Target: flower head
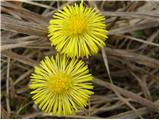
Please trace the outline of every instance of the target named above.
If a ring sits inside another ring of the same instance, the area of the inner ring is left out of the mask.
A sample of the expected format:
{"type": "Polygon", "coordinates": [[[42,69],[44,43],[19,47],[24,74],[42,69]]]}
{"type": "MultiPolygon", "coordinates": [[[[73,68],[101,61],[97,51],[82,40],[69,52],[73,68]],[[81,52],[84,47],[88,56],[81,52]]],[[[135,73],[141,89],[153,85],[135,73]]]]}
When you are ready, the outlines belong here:
{"type": "Polygon", "coordinates": [[[82,3],[80,5],[74,4],[76,5],[71,5],[65,6],[62,10],[58,10],[53,16],[53,19],[50,20],[49,30],[49,34],[50,40],[52,45],[56,46],[57,51],[67,55],[69,57],[87,57],[96,54],[99,50],[99,48],[105,45],[105,39],[107,38],[106,33],[105,26],[106,28],[105,22],[105,18],[98,12],[96,10],[92,8],[84,7],[82,3]]]}
{"type": "Polygon", "coordinates": [[[31,94],[33,94],[33,97],[32,97],[36,104],[38,104],[41,109],[49,113],[52,112],[54,116],[55,115],[66,115],[73,114],[77,111],[85,107],[89,98],[89,96],[94,93],[90,90],[93,89],[92,82],[91,83],[92,79],[91,73],[90,75],[89,72],[88,68],[82,60],[78,61],[78,59],[73,59],[71,60],[65,57],[66,56],[61,56],[61,58],[58,54],[55,59],[52,56],[51,58],[47,57],[43,60],[40,63],[40,67],[35,67],[34,73],[31,76],[31,80],[30,89],[32,89],[31,94]]]}

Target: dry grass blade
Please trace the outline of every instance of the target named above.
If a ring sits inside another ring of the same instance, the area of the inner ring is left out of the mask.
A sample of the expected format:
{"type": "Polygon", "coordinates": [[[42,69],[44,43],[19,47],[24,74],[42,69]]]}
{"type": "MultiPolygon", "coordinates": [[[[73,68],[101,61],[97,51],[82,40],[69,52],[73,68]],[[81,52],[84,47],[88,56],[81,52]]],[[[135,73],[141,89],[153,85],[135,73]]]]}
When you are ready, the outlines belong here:
{"type": "MultiPolygon", "coordinates": [[[[2,40],[2,45],[9,44],[17,44],[21,42],[29,42],[29,41],[33,42],[40,38],[41,37],[33,36],[28,36],[22,37],[11,39],[12,37],[12,35],[8,37],[5,36],[7,35],[2,33],[2,38],[3,42],[2,40]]],[[[12,34],[11,33],[7,31],[8,34],[12,34]]],[[[14,34],[13,35],[14,37],[14,34]]]]}
{"type": "Polygon", "coordinates": [[[8,96],[10,96],[9,92],[10,94],[9,90],[10,92],[9,87],[10,89],[10,83],[9,85],[10,81],[9,83],[10,75],[10,58],[8,58],[7,61],[7,70],[6,83],[6,96],[7,94],[6,101],[6,105],[7,111],[10,115],[11,110],[10,105],[10,97],[8,96]]]}
{"type": "Polygon", "coordinates": [[[93,117],[87,116],[82,116],[78,115],[74,116],[61,116],[57,117],[59,116],[55,116],[53,117],[52,115],[45,113],[41,112],[37,112],[35,113],[29,114],[21,117],[24,119],[31,119],[36,117],[40,117],[41,119],[44,118],[53,118],[51,119],[56,118],[61,118],[65,119],[63,118],[70,119],[100,119],[100,117],[98,117],[94,116],[96,117],[92,116],[93,117]]]}
{"type": "Polygon", "coordinates": [[[139,85],[140,85],[143,92],[146,98],[151,100],[151,96],[145,81],[144,80],[139,78],[136,74],[131,71],[128,71],[132,74],[133,78],[134,76],[135,78],[139,83],[139,85]]]}
{"type": "Polygon", "coordinates": [[[35,36],[31,36],[23,37],[16,39],[12,39],[5,37],[5,34],[4,36],[2,32],[2,38],[3,42],[2,40],[2,45],[0,49],[0,51],[1,51],[14,48],[23,47],[24,47],[33,43],[33,45],[35,41],[36,42],[39,37],[35,36]]]}
{"type": "Polygon", "coordinates": [[[1,108],[1,119],[9,119],[10,117],[9,113],[2,107],[1,108]]]}
{"type": "MultiPolygon", "coordinates": [[[[128,69],[135,72],[140,71],[144,73],[143,75],[146,74],[144,75],[149,75],[152,79],[158,81],[158,79],[159,81],[158,76],[153,75],[152,73],[142,69],[142,68],[136,66],[132,64],[127,63],[126,66],[127,64],[128,69]]],[[[157,67],[157,69],[158,69],[158,68],[157,67]]]]}
{"type": "Polygon", "coordinates": [[[107,88],[111,90],[113,90],[113,87],[115,89],[121,94],[126,97],[130,98],[134,101],[141,104],[142,105],[143,105],[153,111],[157,112],[158,110],[158,106],[157,106],[152,102],[146,99],[141,97],[142,96],[139,96],[132,92],[126,90],[110,83],[102,81],[102,80],[96,78],[95,77],[93,82],[97,84],[107,88]]]}
{"type": "Polygon", "coordinates": [[[30,73],[34,70],[30,69],[32,70],[29,70],[17,78],[18,79],[14,81],[16,82],[13,83],[14,87],[15,85],[26,77],[30,75],[30,73]]]}
{"type": "Polygon", "coordinates": [[[158,60],[157,60],[153,58],[148,57],[144,55],[137,54],[132,52],[130,52],[126,50],[117,49],[105,48],[105,49],[107,53],[107,54],[118,57],[119,58],[124,58],[128,60],[129,61],[135,62],[139,64],[147,66],[153,68],[157,68],[159,64],[158,60]]]}
{"type": "Polygon", "coordinates": [[[4,45],[0,48],[0,51],[11,49],[21,47],[25,47],[25,46],[30,44],[34,42],[33,41],[29,41],[27,42],[23,42],[16,44],[18,43],[14,44],[10,44],[4,45]]]}
{"type": "MultiPolygon", "coordinates": [[[[146,41],[148,42],[152,42],[159,34],[159,30],[155,31],[146,41]]],[[[143,44],[138,48],[140,49],[144,49],[147,45],[148,44],[143,44]]]]}
{"type": "Polygon", "coordinates": [[[23,106],[18,109],[20,110],[17,110],[16,114],[19,114],[24,108],[34,102],[32,101],[31,101],[27,103],[23,106]]]}
{"type": "MultiPolygon", "coordinates": [[[[140,117],[138,118],[142,118],[142,117],[137,111],[126,99],[121,96],[121,94],[119,94],[119,93],[113,86],[113,90],[115,93],[120,99],[121,100],[129,107],[140,117]]],[[[103,58],[107,72],[108,72],[109,78],[110,80],[112,85],[114,85],[111,77],[108,63],[107,57],[105,51],[105,49],[103,48],[101,49],[103,58]]]]}
{"type": "MultiPolygon", "coordinates": [[[[132,111],[128,111],[126,112],[125,112],[115,115],[109,117],[106,119],[128,119],[133,118],[131,119],[136,119],[139,117],[132,111]]],[[[138,108],[137,111],[142,115],[146,115],[150,113],[148,109],[143,107],[144,108],[138,108]]],[[[155,104],[156,105],[158,105],[156,101],[155,104]]]]}
{"type": "Polygon", "coordinates": [[[30,66],[35,67],[33,66],[37,65],[37,62],[33,60],[26,57],[26,56],[15,54],[17,53],[7,51],[3,51],[2,54],[2,56],[8,57],[15,60],[19,61],[30,66]]]}
{"type": "Polygon", "coordinates": [[[149,14],[150,13],[138,12],[119,12],[115,11],[117,12],[106,11],[102,11],[102,14],[106,16],[106,17],[111,16],[127,17],[131,18],[129,17],[134,17],[142,19],[149,19],[154,21],[158,21],[159,20],[158,17],[158,11],[153,11],[149,14]]]}
{"type": "MultiPolygon", "coordinates": [[[[147,45],[152,45],[153,46],[159,47],[159,44],[156,43],[150,42],[149,41],[146,41],[138,38],[135,38],[136,37],[128,36],[128,35],[119,35],[120,37],[123,37],[132,40],[147,44],[147,45]]],[[[117,35],[118,36],[118,35],[117,35]]]]}
{"type": "Polygon", "coordinates": [[[24,3],[26,3],[37,6],[49,9],[53,10],[55,9],[47,5],[41,4],[39,3],[26,0],[23,0],[24,3]]]}
{"type": "Polygon", "coordinates": [[[32,119],[33,118],[42,116],[44,113],[42,112],[35,112],[37,113],[33,113],[21,116],[22,119],[32,119]]]}
{"type": "MultiPolygon", "coordinates": [[[[111,116],[106,119],[128,119],[133,118],[131,119],[136,119],[139,117],[132,111],[129,111],[122,113],[111,116]]],[[[137,112],[142,115],[145,115],[149,113],[149,111],[145,108],[141,108],[137,109],[137,112]]]]}
{"type": "Polygon", "coordinates": [[[47,25],[48,20],[44,17],[36,13],[30,11],[21,7],[17,7],[17,6],[8,2],[2,2],[2,11],[5,12],[10,13],[8,14],[13,13],[15,14],[21,18],[23,18],[30,21],[34,21],[35,23],[44,24],[42,25],[47,25]]]}
{"type": "Polygon", "coordinates": [[[132,32],[134,31],[146,29],[154,27],[158,27],[159,25],[159,23],[154,21],[151,21],[147,22],[134,25],[126,26],[119,28],[115,29],[111,29],[110,32],[109,30],[107,34],[110,35],[122,34],[132,32]]]}
{"type": "Polygon", "coordinates": [[[2,26],[1,25],[2,29],[10,31],[22,33],[30,35],[45,36],[47,36],[47,26],[42,25],[34,23],[28,22],[27,22],[13,18],[6,15],[1,15],[2,19],[1,18],[2,22],[1,20],[2,24],[1,22],[2,26]],[[12,24],[15,23],[17,24],[12,24]]]}
{"type": "Polygon", "coordinates": [[[125,103],[119,102],[115,103],[114,105],[110,106],[103,106],[98,109],[95,109],[92,113],[92,115],[94,115],[98,113],[101,113],[114,110],[114,109],[122,107],[122,105],[126,104],[125,103]]]}

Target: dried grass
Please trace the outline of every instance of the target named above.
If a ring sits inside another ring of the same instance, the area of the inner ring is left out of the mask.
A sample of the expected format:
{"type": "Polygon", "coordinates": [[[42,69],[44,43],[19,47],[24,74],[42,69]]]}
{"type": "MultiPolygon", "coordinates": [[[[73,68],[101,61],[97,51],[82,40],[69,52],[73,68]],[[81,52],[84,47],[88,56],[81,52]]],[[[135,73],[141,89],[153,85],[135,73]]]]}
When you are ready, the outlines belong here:
{"type": "Polygon", "coordinates": [[[57,52],[50,46],[47,36],[47,30],[48,22],[52,14],[67,4],[71,4],[75,1],[65,1],[33,2],[25,0],[24,2],[12,1],[13,2],[5,1],[1,2],[1,25],[2,29],[1,34],[1,54],[2,52],[1,61],[1,118],[83,118],[88,118],[92,119],[101,118],[119,118],[123,119],[128,118],[158,118],[159,113],[158,112],[158,91],[159,87],[158,83],[159,77],[158,78],[159,62],[158,49],[159,45],[157,36],[159,32],[158,27],[159,25],[158,2],[130,1],[119,2],[113,1],[101,1],[97,2],[93,1],[85,1],[86,5],[95,7],[106,16],[106,20],[109,38],[107,42],[107,46],[100,52],[86,61],[89,65],[90,71],[94,76],[94,90],[95,94],[91,96],[88,107],[84,110],[79,112],[76,116],[62,116],[60,117],[52,116],[42,112],[34,105],[30,95],[28,86],[29,82],[29,76],[32,71],[34,66],[38,64],[40,60],[44,58],[47,55],[51,56],[57,52]]]}

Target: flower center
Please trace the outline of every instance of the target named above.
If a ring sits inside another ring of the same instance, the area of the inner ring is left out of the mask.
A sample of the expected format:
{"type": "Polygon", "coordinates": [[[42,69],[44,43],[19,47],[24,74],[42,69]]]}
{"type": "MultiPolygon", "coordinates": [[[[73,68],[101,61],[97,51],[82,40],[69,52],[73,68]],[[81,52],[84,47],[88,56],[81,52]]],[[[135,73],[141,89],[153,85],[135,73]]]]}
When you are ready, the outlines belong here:
{"type": "Polygon", "coordinates": [[[51,91],[58,94],[61,94],[68,90],[71,86],[71,78],[67,75],[63,73],[59,73],[49,78],[48,82],[48,86],[51,91]]]}
{"type": "Polygon", "coordinates": [[[86,28],[87,25],[85,19],[82,19],[80,16],[76,15],[75,16],[71,16],[71,18],[69,20],[69,29],[72,34],[79,34],[83,33],[86,28]]]}

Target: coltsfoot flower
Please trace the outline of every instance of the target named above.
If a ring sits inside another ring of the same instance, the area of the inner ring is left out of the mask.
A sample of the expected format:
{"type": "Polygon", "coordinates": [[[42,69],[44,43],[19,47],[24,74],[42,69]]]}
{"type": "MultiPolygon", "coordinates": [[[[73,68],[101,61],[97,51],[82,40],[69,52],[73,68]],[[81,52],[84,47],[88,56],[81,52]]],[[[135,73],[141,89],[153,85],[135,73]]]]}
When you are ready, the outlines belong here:
{"type": "Polygon", "coordinates": [[[45,111],[46,112],[51,113],[51,111],[53,115],[68,115],[73,114],[79,110],[84,108],[87,104],[89,98],[92,93],[93,95],[92,88],[93,90],[92,80],[92,76],[89,72],[88,68],[82,60],[75,59],[71,59],[64,57],[66,56],[61,56],[57,55],[55,59],[54,59],[53,55],[51,58],[47,57],[45,57],[45,59],[40,62],[40,67],[35,67],[34,73],[32,73],[31,78],[30,90],[31,89],[32,89],[31,94],[33,95],[32,97],[36,104],[38,104],[39,108],[45,111]]]}
{"type": "Polygon", "coordinates": [[[107,31],[105,29],[106,25],[105,24],[105,18],[99,12],[92,8],[84,7],[82,3],[79,5],[75,4],[73,5],[69,5],[65,6],[62,10],[58,10],[53,16],[53,19],[50,20],[50,23],[48,28],[50,41],[51,41],[51,44],[55,46],[56,50],[62,53],[67,55],[69,57],[81,57],[81,58],[90,56],[96,54],[99,50],[99,48],[105,46],[105,41],[107,37],[106,34],[107,31]]]}

